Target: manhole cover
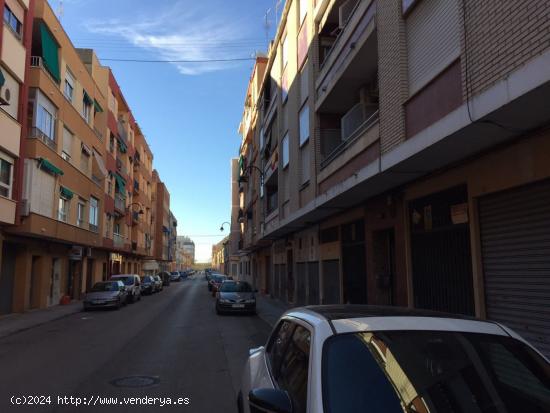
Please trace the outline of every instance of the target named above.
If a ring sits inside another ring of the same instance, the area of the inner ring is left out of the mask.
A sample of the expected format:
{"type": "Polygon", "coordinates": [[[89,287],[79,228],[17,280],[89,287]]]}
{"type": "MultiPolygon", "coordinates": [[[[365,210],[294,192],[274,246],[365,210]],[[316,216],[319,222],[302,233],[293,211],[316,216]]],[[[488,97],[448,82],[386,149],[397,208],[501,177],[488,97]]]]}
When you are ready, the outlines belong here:
{"type": "Polygon", "coordinates": [[[110,381],[111,384],[116,387],[127,387],[132,388],[147,387],[152,386],[159,383],[160,381],[159,377],[149,376],[129,376],[127,377],[117,378],[110,381]]]}

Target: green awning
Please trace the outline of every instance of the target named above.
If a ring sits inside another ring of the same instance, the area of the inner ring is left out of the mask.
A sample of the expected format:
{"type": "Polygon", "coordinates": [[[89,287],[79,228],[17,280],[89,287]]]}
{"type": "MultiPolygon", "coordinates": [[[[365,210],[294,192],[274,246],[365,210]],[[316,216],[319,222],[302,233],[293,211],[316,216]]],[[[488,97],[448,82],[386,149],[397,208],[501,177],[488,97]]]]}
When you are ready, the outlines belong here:
{"type": "Polygon", "coordinates": [[[241,155],[239,159],[239,168],[242,172],[244,169],[245,160],[243,155],[241,155]]]}
{"type": "Polygon", "coordinates": [[[0,87],[2,87],[5,83],[5,78],[2,72],[2,70],[0,70],[0,87]]]}
{"type": "Polygon", "coordinates": [[[84,89],[83,92],[83,99],[86,104],[91,105],[94,103],[92,99],[84,89]]]}
{"type": "Polygon", "coordinates": [[[59,83],[61,78],[60,79],[59,57],[58,55],[59,47],[53,36],[49,30],[43,22],[40,25],[40,31],[42,50],[42,57],[44,66],[53,78],[59,83]]]}
{"type": "Polygon", "coordinates": [[[102,107],[100,105],[97,101],[97,100],[94,99],[94,104],[95,112],[101,112],[102,114],[103,110],[102,107]]]}
{"type": "Polygon", "coordinates": [[[60,193],[64,198],[69,199],[69,200],[73,198],[74,194],[71,190],[65,187],[61,186],[60,189],[60,193]]]}
{"type": "Polygon", "coordinates": [[[118,188],[119,192],[120,193],[125,194],[125,187],[126,183],[124,179],[118,174],[115,174],[115,179],[116,187],[118,188]]]}
{"type": "Polygon", "coordinates": [[[118,143],[120,152],[122,153],[126,153],[127,151],[127,147],[125,143],[120,139],[118,139],[118,143]]]}
{"type": "Polygon", "coordinates": [[[39,158],[39,167],[47,172],[48,172],[55,175],[64,175],[64,172],[53,164],[47,160],[43,158],[39,158]]]}

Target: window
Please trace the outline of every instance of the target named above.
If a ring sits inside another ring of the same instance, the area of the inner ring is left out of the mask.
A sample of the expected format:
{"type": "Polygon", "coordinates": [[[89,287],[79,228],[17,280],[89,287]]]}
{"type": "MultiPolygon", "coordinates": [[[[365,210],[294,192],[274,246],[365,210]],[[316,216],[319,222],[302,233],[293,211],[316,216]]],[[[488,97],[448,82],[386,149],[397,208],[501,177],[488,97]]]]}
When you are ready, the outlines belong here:
{"type": "Polygon", "coordinates": [[[83,202],[79,201],[77,205],[77,226],[82,227],[83,227],[84,223],[85,205],[83,202]]]}
{"type": "Polygon", "coordinates": [[[98,206],[99,202],[97,198],[92,197],[91,196],[90,201],[89,222],[92,230],[94,227],[97,231],[98,223],[98,214],[99,210],[98,206]]]}
{"type": "Polygon", "coordinates": [[[67,99],[72,103],[73,102],[74,88],[75,81],[71,73],[67,68],[65,77],[64,94],[67,99]]]}
{"type": "Polygon", "coordinates": [[[89,171],[90,157],[88,153],[85,152],[87,151],[82,150],[81,154],[81,158],[80,167],[81,171],[87,175],[89,171]]]}
{"type": "MultiPolygon", "coordinates": [[[[283,320],[279,325],[276,333],[272,337],[268,346],[267,351],[271,372],[275,379],[277,379],[280,366],[287,346],[294,329],[295,325],[287,320],[283,320]]],[[[241,264],[241,275],[242,273],[242,261],[241,264]]]]}
{"type": "Polygon", "coordinates": [[[310,180],[310,153],[309,144],[305,144],[307,145],[302,146],[300,150],[301,172],[301,184],[304,184],[310,180]]]}
{"type": "Polygon", "coordinates": [[[64,126],[63,133],[63,141],[62,158],[68,161],[70,161],[72,154],[73,139],[74,137],[72,133],[66,128],[64,126]]]}
{"type": "Polygon", "coordinates": [[[64,222],[68,222],[69,214],[69,209],[70,201],[64,197],[60,197],[59,199],[58,212],[58,218],[59,220],[64,222]]]}
{"type": "Polygon", "coordinates": [[[288,60],[288,36],[286,34],[282,42],[281,53],[282,63],[282,65],[283,71],[286,66],[287,66],[288,60]]]}
{"type": "Polygon", "coordinates": [[[121,235],[120,231],[121,227],[120,228],[120,223],[116,223],[115,222],[113,231],[114,235],[118,235],[119,236],[121,235]]]}
{"type": "Polygon", "coordinates": [[[85,94],[83,100],[82,117],[85,119],[87,123],[91,123],[92,103],[87,94],[85,94]]]}
{"type": "Polygon", "coordinates": [[[298,324],[295,329],[287,348],[281,363],[278,379],[278,383],[280,387],[288,392],[293,402],[295,412],[301,413],[305,413],[307,409],[307,394],[310,346],[311,336],[308,330],[298,324]]]}
{"type": "Polygon", "coordinates": [[[22,38],[22,24],[12,11],[7,5],[5,5],[4,12],[4,21],[8,27],[9,27],[19,40],[20,39],[22,38]]]}
{"type": "Polygon", "coordinates": [[[13,160],[5,158],[0,154],[0,195],[7,198],[11,198],[12,186],[11,181],[12,183],[12,172],[13,160]]]}
{"type": "Polygon", "coordinates": [[[309,105],[307,104],[301,108],[299,115],[299,124],[300,142],[300,146],[302,146],[308,141],[309,137],[309,105]]]}
{"type": "Polygon", "coordinates": [[[43,135],[52,140],[55,140],[55,126],[54,115],[48,111],[45,107],[40,104],[37,105],[37,110],[36,127],[41,131],[43,135]]]}
{"type": "Polygon", "coordinates": [[[299,27],[302,24],[307,14],[307,10],[308,0],[300,0],[299,3],[299,27]]]}
{"type": "Polygon", "coordinates": [[[260,137],[259,135],[260,143],[260,150],[262,150],[264,146],[265,140],[264,131],[263,126],[260,130],[260,137]]]}
{"type": "Polygon", "coordinates": [[[289,163],[289,137],[288,133],[286,133],[282,141],[282,164],[283,168],[287,167],[289,163]]]}

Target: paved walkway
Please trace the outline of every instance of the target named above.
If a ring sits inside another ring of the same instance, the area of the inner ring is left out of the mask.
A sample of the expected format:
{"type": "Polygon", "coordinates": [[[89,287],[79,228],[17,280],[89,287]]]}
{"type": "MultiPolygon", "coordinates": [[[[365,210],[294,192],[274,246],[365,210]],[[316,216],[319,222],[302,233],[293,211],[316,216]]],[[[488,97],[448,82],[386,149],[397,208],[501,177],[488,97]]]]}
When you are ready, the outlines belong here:
{"type": "Polygon", "coordinates": [[[276,322],[285,311],[292,307],[276,299],[270,298],[269,296],[261,294],[257,294],[257,315],[273,327],[276,322]]]}
{"type": "Polygon", "coordinates": [[[82,301],[74,301],[67,305],[58,305],[45,309],[32,310],[24,313],[15,313],[4,316],[0,316],[0,338],[8,336],[49,322],[55,320],[71,315],[82,310],[82,301]]]}

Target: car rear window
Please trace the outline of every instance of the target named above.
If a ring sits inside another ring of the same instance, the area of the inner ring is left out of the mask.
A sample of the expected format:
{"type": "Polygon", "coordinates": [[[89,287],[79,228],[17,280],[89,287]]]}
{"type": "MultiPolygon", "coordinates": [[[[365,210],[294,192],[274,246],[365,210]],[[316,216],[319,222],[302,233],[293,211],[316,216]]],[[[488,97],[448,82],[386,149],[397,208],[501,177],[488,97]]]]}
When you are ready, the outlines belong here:
{"type": "Polygon", "coordinates": [[[252,292],[252,289],[249,283],[245,282],[226,282],[222,283],[220,291],[223,292],[252,292]]]}
{"type": "Polygon", "coordinates": [[[393,331],[336,335],[324,343],[322,367],[323,385],[323,401],[326,412],[333,413],[362,411],[389,412],[429,412],[433,413],[452,412],[462,413],[479,412],[550,412],[550,368],[547,362],[533,350],[518,340],[508,337],[468,333],[417,331],[393,331]]]}

